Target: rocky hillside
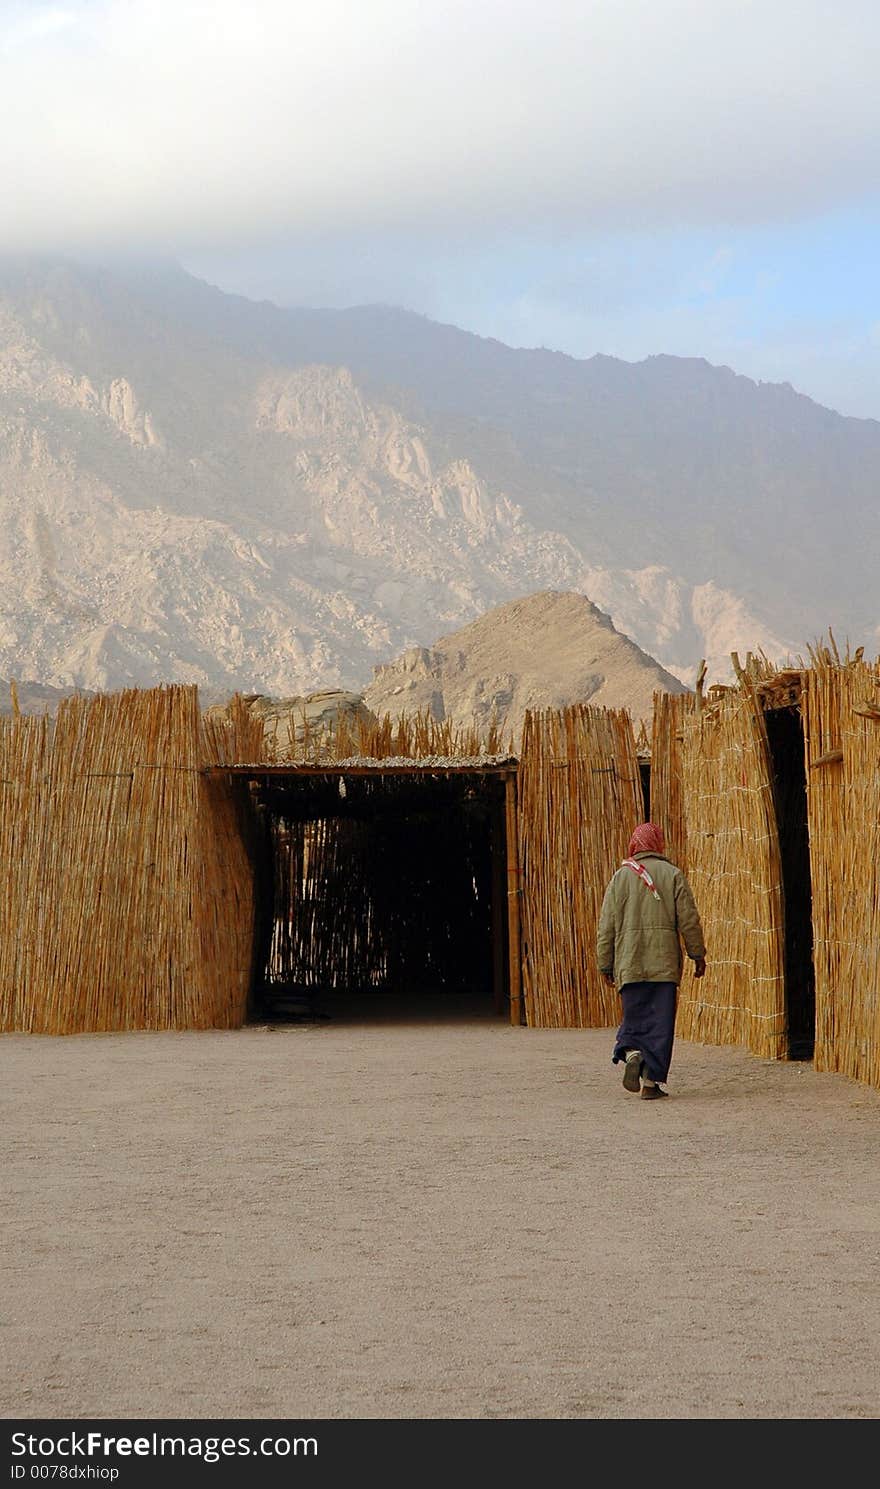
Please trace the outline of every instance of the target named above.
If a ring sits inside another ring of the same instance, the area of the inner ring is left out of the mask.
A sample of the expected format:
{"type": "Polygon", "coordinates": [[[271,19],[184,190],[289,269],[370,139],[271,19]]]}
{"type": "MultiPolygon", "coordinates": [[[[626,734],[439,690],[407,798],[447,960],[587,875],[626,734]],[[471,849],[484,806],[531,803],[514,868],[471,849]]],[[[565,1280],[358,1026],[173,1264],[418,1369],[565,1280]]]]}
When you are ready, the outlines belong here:
{"type": "Polygon", "coordinates": [[[626,634],[678,676],[690,677],[701,655],[720,673],[732,648],[784,653],[833,623],[838,634],[873,643],[873,555],[877,548],[880,424],[839,418],[784,388],[761,386],[701,363],[659,357],[635,366],[599,357],[586,363],[544,352],[519,352],[398,311],[289,312],[222,294],[172,267],[109,272],[48,261],[0,261],[0,675],[35,678],[58,689],[191,680],[210,690],[292,695],[332,686],[363,687],[375,666],[475,620],[488,609],[539,590],[588,594],[626,634]]]}
{"type": "Polygon", "coordinates": [[[635,719],[651,720],[653,691],[686,692],[685,687],[613,626],[611,620],[583,595],[549,591],[503,605],[431,646],[410,648],[395,663],[378,667],[365,699],[373,713],[397,715],[427,709],[439,720],[451,718],[460,723],[485,726],[496,716],[506,733],[519,734],[526,709],[563,706],[575,702],[630,709],[635,719]]]}
{"type": "MultiPolygon", "coordinates": [[[[78,689],[70,688],[55,688],[34,683],[15,680],[16,699],[21,713],[36,715],[48,714],[54,716],[60,702],[78,689]]],[[[0,715],[11,715],[16,711],[13,699],[11,681],[0,679],[0,715]]]]}

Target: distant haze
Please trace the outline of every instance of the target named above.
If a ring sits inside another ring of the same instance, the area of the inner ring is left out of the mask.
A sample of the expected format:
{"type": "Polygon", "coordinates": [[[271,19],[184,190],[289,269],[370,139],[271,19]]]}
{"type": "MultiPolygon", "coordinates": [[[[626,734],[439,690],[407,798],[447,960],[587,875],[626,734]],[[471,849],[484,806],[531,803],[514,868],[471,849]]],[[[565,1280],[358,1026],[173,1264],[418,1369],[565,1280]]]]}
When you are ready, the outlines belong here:
{"type": "Polygon", "coordinates": [[[880,16],[874,4],[817,0],[590,0],[450,0],[415,7],[411,0],[262,0],[257,6],[238,0],[75,0],[5,5],[0,23],[0,168],[7,200],[16,200],[2,227],[7,247],[64,246],[91,240],[158,246],[263,237],[281,226],[305,233],[439,224],[465,213],[471,229],[591,225],[780,219],[864,196],[877,186],[880,89],[876,87],[880,16]]]}
{"type": "Polygon", "coordinates": [[[403,305],[519,345],[549,345],[583,357],[599,351],[636,359],[655,352],[706,356],[762,379],[787,381],[845,412],[880,415],[880,309],[877,286],[880,9],[863,0],[425,0],[49,0],[0,2],[0,170],[4,184],[0,250],[169,254],[226,288],[291,304],[347,305],[373,300],[403,305]]]}
{"type": "Polygon", "coordinates": [[[29,247],[95,239],[140,245],[231,240],[284,226],[302,232],[448,223],[461,212],[480,229],[541,221],[566,232],[579,223],[619,226],[687,219],[735,222],[827,208],[877,187],[880,92],[876,85],[880,14],[874,4],[817,0],[651,0],[555,0],[452,0],[416,6],[409,0],[259,0],[165,0],[38,4],[4,5],[0,46],[0,163],[6,196],[17,201],[2,230],[9,246],[29,247]]]}

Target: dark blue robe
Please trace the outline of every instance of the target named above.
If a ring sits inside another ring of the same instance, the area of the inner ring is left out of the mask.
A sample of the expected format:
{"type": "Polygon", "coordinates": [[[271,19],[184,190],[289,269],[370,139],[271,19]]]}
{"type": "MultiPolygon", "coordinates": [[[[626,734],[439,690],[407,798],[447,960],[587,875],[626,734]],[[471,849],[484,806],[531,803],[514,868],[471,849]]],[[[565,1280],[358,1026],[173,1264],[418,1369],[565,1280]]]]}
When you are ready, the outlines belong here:
{"type": "Polygon", "coordinates": [[[623,1018],[618,1031],[612,1061],[616,1063],[624,1059],[627,1049],[641,1049],[645,1064],[645,1074],[654,1082],[666,1082],[672,1055],[677,999],[677,988],[674,982],[639,982],[625,985],[620,990],[623,1007],[623,1018]]]}

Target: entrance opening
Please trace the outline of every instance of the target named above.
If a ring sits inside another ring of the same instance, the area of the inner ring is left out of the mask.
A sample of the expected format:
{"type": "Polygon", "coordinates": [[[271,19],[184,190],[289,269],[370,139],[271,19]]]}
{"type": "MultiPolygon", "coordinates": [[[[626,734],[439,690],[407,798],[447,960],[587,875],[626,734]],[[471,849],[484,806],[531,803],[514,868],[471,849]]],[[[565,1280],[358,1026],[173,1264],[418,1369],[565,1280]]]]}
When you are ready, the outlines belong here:
{"type": "Polygon", "coordinates": [[[312,767],[252,776],[251,791],[260,819],[258,890],[258,965],[252,1006],[255,1018],[434,1019],[490,1017],[507,1011],[509,971],[505,827],[506,773],[496,769],[434,771],[420,767],[352,770],[312,767]]]}
{"type": "Polygon", "coordinates": [[[651,822],[651,761],[643,758],[638,761],[644,813],[644,821],[651,822]]]}
{"type": "Polygon", "coordinates": [[[765,716],[774,780],[774,791],[780,845],[785,913],[784,972],[789,1058],[795,1060],[813,1059],[815,1039],[815,982],[813,958],[812,902],[803,724],[799,709],[792,706],[768,710],[765,716]]]}

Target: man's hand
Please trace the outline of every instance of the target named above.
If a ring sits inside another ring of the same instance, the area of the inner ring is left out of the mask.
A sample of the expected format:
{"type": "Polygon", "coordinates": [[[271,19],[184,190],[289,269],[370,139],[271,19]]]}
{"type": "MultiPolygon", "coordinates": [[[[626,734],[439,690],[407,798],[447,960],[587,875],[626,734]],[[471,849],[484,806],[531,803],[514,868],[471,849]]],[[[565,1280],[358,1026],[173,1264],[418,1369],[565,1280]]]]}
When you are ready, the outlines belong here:
{"type": "Polygon", "coordinates": [[[614,987],[615,983],[613,972],[602,971],[602,975],[604,980],[609,986],[614,987]]]}
{"type": "Polygon", "coordinates": [[[705,957],[699,957],[695,959],[694,966],[694,976],[697,978],[701,978],[705,975],[706,969],[706,961],[705,957]]]}

